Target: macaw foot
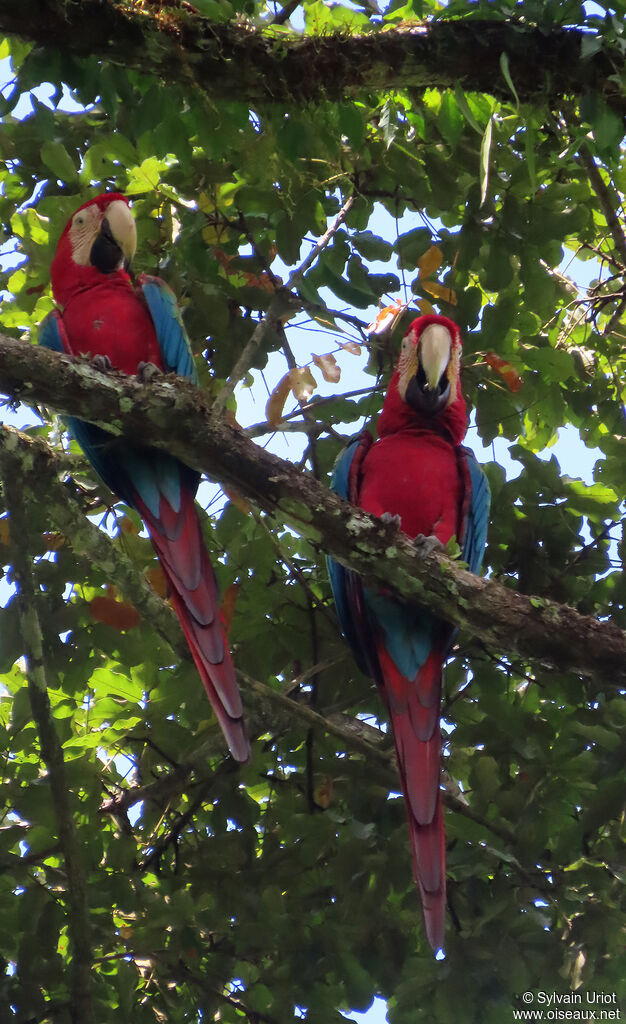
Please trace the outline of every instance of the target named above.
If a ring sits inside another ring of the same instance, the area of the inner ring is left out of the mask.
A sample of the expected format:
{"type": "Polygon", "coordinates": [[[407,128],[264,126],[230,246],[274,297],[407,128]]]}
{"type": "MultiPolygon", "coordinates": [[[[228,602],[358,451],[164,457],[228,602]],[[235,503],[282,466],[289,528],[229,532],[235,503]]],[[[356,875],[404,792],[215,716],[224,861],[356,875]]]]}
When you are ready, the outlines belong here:
{"type": "Polygon", "coordinates": [[[387,512],[383,512],[380,518],[382,522],[386,525],[391,525],[395,526],[401,530],[402,522],[400,515],[396,514],[392,515],[391,513],[387,512]]]}
{"type": "Polygon", "coordinates": [[[90,361],[93,367],[102,372],[108,371],[112,369],[112,364],[110,358],[106,355],[99,354],[92,357],[90,361]]]}
{"type": "Polygon", "coordinates": [[[420,556],[425,557],[436,551],[444,551],[445,548],[441,541],[434,535],[427,536],[422,533],[415,535],[414,542],[420,550],[420,556]]]}
{"type": "Polygon", "coordinates": [[[154,363],[141,361],[137,367],[136,379],[143,384],[149,384],[158,377],[162,376],[162,371],[154,363]]]}

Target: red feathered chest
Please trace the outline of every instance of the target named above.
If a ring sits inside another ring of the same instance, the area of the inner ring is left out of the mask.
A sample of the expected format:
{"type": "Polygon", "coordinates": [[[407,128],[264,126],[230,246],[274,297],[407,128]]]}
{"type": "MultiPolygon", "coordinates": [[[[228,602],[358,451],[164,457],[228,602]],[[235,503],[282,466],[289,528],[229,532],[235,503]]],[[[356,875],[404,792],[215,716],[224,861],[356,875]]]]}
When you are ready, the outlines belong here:
{"type": "Polygon", "coordinates": [[[93,357],[97,355],[108,356],[114,368],[130,375],[135,375],[139,362],[150,362],[163,369],[161,354],[153,322],[146,305],[128,281],[114,284],[106,280],[101,284],[95,285],[72,296],[64,307],[62,317],[72,354],[93,357]]]}
{"type": "Polygon", "coordinates": [[[402,530],[411,537],[434,534],[444,545],[454,535],[458,538],[461,532],[461,512],[463,501],[463,486],[460,477],[455,446],[443,437],[426,430],[413,429],[400,431],[381,437],[368,451],[363,461],[358,503],[366,510],[378,516],[385,512],[401,516],[402,530]]]}

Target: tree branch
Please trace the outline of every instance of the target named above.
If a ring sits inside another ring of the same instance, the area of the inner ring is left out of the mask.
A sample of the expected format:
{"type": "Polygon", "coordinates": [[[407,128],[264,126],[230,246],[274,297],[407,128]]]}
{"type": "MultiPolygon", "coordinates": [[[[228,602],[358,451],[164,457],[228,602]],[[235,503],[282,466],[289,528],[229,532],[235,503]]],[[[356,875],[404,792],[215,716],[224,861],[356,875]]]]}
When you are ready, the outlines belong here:
{"type": "Polygon", "coordinates": [[[48,695],[43,653],[43,638],[37,610],[37,598],[24,538],[28,538],[28,510],[24,495],[19,461],[6,457],[2,466],[3,489],[9,514],[11,558],[17,593],[20,629],[26,657],[29,699],[39,738],[42,758],[46,766],[60,843],[66,867],[68,896],[68,923],[72,946],[72,1003],[71,1018],[74,1024],[95,1024],[91,982],[92,953],[86,876],[71,806],[62,748],[55,726],[48,695]]]}
{"type": "MultiPolygon", "coordinates": [[[[117,547],[110,537],[84,517],[69,488],[56,479],[62,463],[42,438],[32,439],[8,426],[0,429],[0,476],[9,472],[26,484],[36,480],[38,486],[46,488],[46,505],[51,518],[75,550],[105,569],[125,595],[168,643],[179,658],[190,659],[189,651],[173,609],[155,593],[131,561],[117,547]]],[[[349,749],[360,755],[379,769],[390,788],[397,786],[395,759],[392,750],[383,750],[363,737],[355,726],[364,724],[343,716],[329,717],[239,671],[238,675],[245,685],[245,692],[254,696],[255,715],[250,723],[253,734],[262,732],[282,717],[290,724],[295,718],[305,726],[336,737],[349,749]]],[[[161,803],[177,796],[183,791],[191,774],[206,767],[206,743],[189,760],[178,765],[164,777],[142,786],[132,786],[102,802],[99,812],[124,818],[131,807],[146,800],[161,803]]],[[[478,814],[451,793],[445,792],[442,799],[448,808],[472,820],[508,842],[515,843],[515,836],[510,830],[478,814]]],[[[28,863],[28,857],[16,858],[22,865],[28,863]]],[[[376,736],[376,730],[370,728],[367,735],[376,736]]],[[[208,780],[202,775],[199,780],[203,784],[208,780]]],[[[315,671],[328,666],[313,666],[315,671]]]]}
{"type": "Polygon", "coordinates": [[[435,614],[480,636],[486,646],[564,671],[573,671],[611,690],[626,683],[626,634],[611,623],[584,616],[567,606],[517,593],[493,581],[477,578],[437,551],[427,555],[395,527],[345,503],[309,475],[298,471],[289,463],[261,449],[236,430],[212,416],[208,395],[179,378],[167,377],[146,387],[121,374],[102,374],[85,362],[74,362],[55,353],[0,335],[0,388],[15,398],[46,403],[64,413],[82,418],[172,452],[189,465],[234,488],[278,520],[287,523],[342,563],[365,577],[369,583],[393,589],[407,601],[429,606],[435,614]]]}
{"type": "Polygon", "coordinates": [[[453,87],[459,82],[464,88],[510,99],[510,90],[500,67],[500,55],[507,53],[510,73],[520,100],[553,103],[565,95],[580,96],[590,89],[600,90],[617,111],[626,112],[626,103],[619,84],[624,68],[624,54],[605,46],[583,60],[580,50],[585,33],[575,29],[544,30],[520,22],[464,20],[438,21],[351,35],[345,32],[316,36],[290,35],[235,22],[216,24],[186,5],[160,5],[156,14],[149,5],[120,0],[30,0],[26,19],[22,0],[3,0],[0,21],[1,33],[15,34],[49,49],[102,60],[156,75],[177,85],[184,81],[209,93],[213,101],[235,97],[245,103],[272,102],[298,102],[343,97],[365,89],[388,91],[402,88],[453,87]]]}

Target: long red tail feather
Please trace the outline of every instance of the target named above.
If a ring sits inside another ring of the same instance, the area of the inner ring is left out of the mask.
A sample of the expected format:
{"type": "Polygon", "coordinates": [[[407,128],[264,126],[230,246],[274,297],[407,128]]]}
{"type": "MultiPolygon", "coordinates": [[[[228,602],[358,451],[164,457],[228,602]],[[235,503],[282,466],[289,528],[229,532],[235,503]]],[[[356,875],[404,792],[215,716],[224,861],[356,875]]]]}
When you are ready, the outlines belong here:
{"type": "Polygon", "coordinates": [[[233,756],[239,762],[250,758],[250,748],[243,721],[243,709],[219,609],[219,596],[216,579],[206,549],[193,496],[183,491],[180,510],[177,514],[162,495],[160,502],[160,517],[157,521],[141,500],[136,503],[144,519],[152,542],[170,585],[172,600],[201,679],[233,756]]]}
{"type": "Polygon", "coordinates": [[[414,877],[420,891],[426,933],[430,946],[436,951],[444,946],[446,891],[445,840],[440,786],[441,774],[441,737],[439,724],[442,662],[441,651],[434,649],[413,681],[403,676],[385,649],[380,644],[378,655],[391,717],[397,756],[409,827],[414,877]]]}

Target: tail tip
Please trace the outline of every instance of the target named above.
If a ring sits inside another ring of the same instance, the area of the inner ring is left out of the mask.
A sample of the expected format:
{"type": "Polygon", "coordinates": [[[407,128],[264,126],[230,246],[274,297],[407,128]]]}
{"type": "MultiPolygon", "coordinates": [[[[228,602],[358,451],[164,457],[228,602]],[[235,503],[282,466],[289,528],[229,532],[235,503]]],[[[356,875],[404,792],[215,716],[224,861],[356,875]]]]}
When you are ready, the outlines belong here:
{"type": "Polygon", "coordinates": [[[233,758],[241,764],[251,761],[251,746],[247,735],[243,727],[235,732],[231,729],[227,738],[230,752],[233,758]]]}

